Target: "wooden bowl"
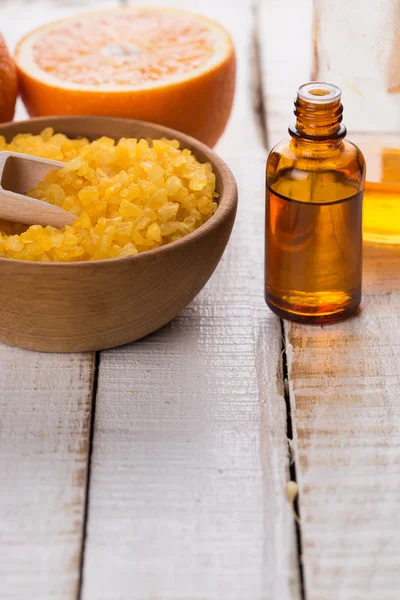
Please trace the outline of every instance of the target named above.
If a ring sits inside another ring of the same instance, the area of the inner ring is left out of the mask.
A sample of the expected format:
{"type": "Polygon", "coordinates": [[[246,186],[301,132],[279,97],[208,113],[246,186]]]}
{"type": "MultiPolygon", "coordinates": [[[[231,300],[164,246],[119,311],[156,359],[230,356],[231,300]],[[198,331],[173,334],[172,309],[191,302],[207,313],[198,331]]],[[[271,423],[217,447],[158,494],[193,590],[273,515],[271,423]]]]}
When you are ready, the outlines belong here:
{"type": "Polygon", "coordinates": [[[192,150],[200,161],[210,161],[216,175],[219,207],[214,215],[197,230],[182,239],[156,249],[127,258],[69,263],[40,263],[0,258],[0,341],[18,347],[47,352],[68,352],[101,350],[134,341],[156,330],[167,323],[199,293],[217,266],[230,236],[236,214],[237,190],[234,178],[225,163],[205,145],[186,135],[159,125],[129,119],[86,117],[47,117],[0,125],[0,134],[10,140],[15,134],[23,132],[37,134],[48,125],[70,137],[83,136],[93,140],[104,135],[117,139],[123,137],[176,138],[183,146],[192,150]]]}

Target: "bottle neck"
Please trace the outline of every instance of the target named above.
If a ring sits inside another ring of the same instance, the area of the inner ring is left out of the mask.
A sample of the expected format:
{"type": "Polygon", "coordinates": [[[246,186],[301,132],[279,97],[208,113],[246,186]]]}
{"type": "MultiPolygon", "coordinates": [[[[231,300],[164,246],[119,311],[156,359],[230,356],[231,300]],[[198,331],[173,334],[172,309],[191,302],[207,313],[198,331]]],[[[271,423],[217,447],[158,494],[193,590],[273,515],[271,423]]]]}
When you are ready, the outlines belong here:
{"type": "Polygon", "coordinates": [[[330,84],[322,83],[318,83],[311,84],[306,84],[299,88],[294,111],[296,118],[295,126],[289,127],[289,132],[292,137],[313,141],[332,141],[342,139],[346,134],[346,128],[341,124],[342,120],[343,107],[340,99],[341,94],[339,88],[330,84]]]}

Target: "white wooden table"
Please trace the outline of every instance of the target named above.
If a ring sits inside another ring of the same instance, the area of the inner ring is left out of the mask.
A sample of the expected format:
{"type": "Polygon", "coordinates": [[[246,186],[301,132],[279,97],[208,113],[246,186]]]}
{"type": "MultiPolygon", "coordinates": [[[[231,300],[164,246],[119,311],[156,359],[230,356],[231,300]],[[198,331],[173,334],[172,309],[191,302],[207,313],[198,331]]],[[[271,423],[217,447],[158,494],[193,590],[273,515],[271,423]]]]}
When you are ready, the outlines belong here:
{"type": "MultiPolygon", "coordinates": [[[[198,298],[170,325],[136,344],[98,354],[46,355],[0,346],[0,594],[2,600],[398,600],[400,592],[400,300],[399,249],[369,247],[365,249],[363,310],[358,317],[332,327],[308,327],[284,323],[267,310],[263,298],[263,255],[264,167],[269,147],[285,135],[296,87],[310,77],[311,0],[201,0],[167,0],[168,4],[204,12],[222,22],[232,33],[238,54],[239,76],[235,106],[229,126],[217,149],[233,170],[239,186],[240,208],[232,239],[217,272],[198,298]],[[296,526],[284,488],[290,479],[298,481],[300,525],[296,526]]],[[[118,5],[118,0],[0,0],[0,27],[11,46],[28,28],[88,8],[118,5]]]]}

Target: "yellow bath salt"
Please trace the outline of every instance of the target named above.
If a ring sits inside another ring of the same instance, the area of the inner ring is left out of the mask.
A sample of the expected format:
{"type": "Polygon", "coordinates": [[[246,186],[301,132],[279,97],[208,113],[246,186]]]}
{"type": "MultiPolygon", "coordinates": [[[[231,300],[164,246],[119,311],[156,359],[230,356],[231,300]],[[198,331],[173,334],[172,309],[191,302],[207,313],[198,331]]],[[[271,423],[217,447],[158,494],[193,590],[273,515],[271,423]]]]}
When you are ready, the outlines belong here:
{"type": "Polygon", "coordinates": [[[188,149],[180,149],[179,141],[164,139],[153,140],[122,138],[118,142],[106,137],[90,142],[86,139],[71,139],[46,127],[40,135],[19,134],[9,143],[0,135],[0,151],[9,150],[66,162],[62,169],[52,172],[27,195],[48,202],[76,215],[75,223],[62,229],[37,225],[29,226],[0,222],[0,256],[23,260],[51,262],[56,261],[77,261],[124,257],[159,247],[187,235],[207,221],[217,208],[215,186],[215,176],[209,163],[200,163],[188,149]]]}

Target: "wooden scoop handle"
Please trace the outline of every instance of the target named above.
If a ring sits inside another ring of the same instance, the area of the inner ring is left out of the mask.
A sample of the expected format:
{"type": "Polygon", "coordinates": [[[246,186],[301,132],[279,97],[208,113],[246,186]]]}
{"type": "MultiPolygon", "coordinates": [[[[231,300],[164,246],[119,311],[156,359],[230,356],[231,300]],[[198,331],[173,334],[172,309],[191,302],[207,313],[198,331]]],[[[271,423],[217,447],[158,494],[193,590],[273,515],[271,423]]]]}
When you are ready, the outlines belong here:
{"type": "Polygon", "coordinates": [[[0,218],[10,221],[31,225],[35,224],[46,225],[50,225],[54,227],[60,228],[66,225],[72,225],[77,218],[76,216],[46,202],[26,196],[5,190],[0,187],[0,218]]]}
{"type": "Polygon", "coordinates": [[[44,159],[34,156],[5,151],[0,153],[0,218],[10,221],[30,225],[34,224],[47,225],[59,228],[68,225],[72,225],[77,217],[49,203],[24,195],[45,177],[47,173],[55,169],[59,169],[65,166],[62,162],[44,159]]]}

